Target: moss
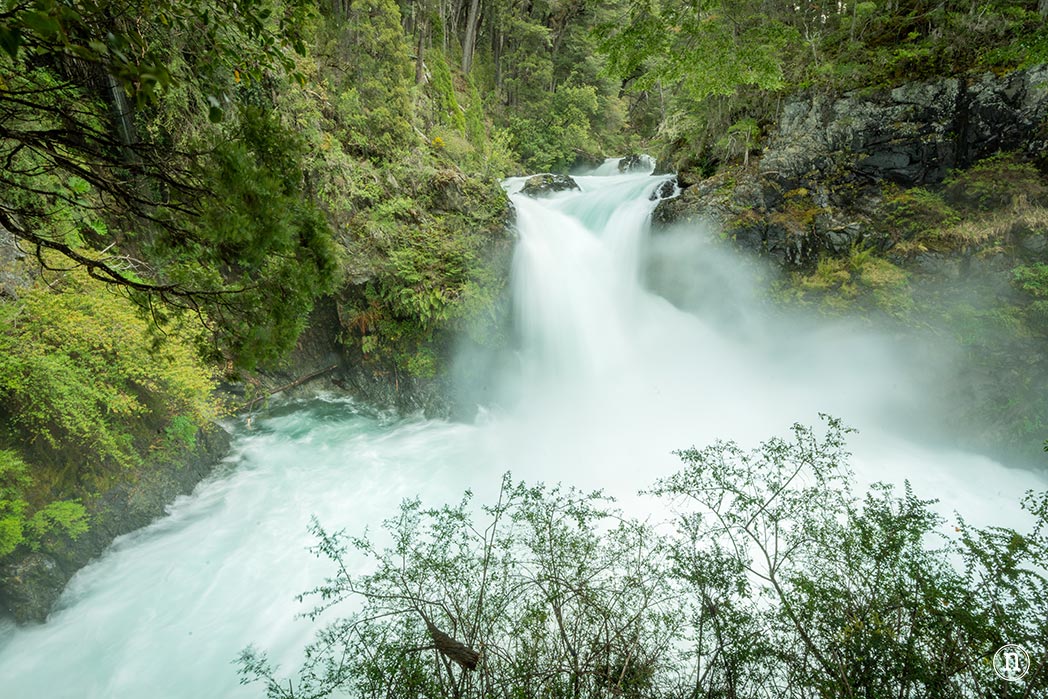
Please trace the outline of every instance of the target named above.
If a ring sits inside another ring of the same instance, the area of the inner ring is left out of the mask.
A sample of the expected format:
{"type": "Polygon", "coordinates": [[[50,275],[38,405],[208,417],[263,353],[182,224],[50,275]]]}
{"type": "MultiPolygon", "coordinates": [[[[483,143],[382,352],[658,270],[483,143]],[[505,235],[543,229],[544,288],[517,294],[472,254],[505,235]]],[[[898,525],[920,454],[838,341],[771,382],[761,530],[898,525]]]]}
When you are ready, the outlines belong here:
{"type": "Polygon", "coordinates": [[[883,257],[878,257],[873,249],[853,246],[846,258],[824,257],[818,260],[814,269],[807,274],[795,274],[792,281],[795,290],[793,297],[805,305],[815,303],[825,312],[837,314],[855,309],[876,310],[894,316],[903,316],[914,308],[907,273],[883,257]]]}
{"type": "Polygon", "coordinates": [[[818,261],[813,274],[799,277],[797,281],[802,288],[817,291],[825,291],[837,288],[851,280],[851,274],[847,268],[844,261],[836,258],[823,258],[818,261]]]}
{"type": "Polygon", "coordinates": [[[1018,306],[1020,315],[1026,328],[1034,335],[1043,336],[1048,335],[1048,264],[1042,263],[1038,263],[1030,265],[1021,265],[1012,270],[1012,284],[1022,295],[1018,306]]]}
{"type": "Polygon", "coordinates": [[[881,207],[883,227],[895,242],[929,237],[936,231],[955,225],[960,222],[960,215],[941,196],[923,188],[917,187],[904,190],[893,189],[889,191],[881,207]]]}
{"type": "Polygon", "coordinates": [[[827,211],[816,204],[809,190],[802,188],[798,188],[784,193],[784,201],[782,209],[772,214],[769,218],[769,222],[783,227],[787,230],[794,233],[803,233],[813,230],[818,216],[827,211]]]}
{"type": "Polygon", "coordinates": [[[1048,205],[1048,185],[1036,167],[1014,154],[1004,153],[984,159],[968,169],[951,173],[945,181],[944,199],[959,210],[970,212],[987,212],[1011,206],[1017,203],[1040,204],[1048,205]]]}

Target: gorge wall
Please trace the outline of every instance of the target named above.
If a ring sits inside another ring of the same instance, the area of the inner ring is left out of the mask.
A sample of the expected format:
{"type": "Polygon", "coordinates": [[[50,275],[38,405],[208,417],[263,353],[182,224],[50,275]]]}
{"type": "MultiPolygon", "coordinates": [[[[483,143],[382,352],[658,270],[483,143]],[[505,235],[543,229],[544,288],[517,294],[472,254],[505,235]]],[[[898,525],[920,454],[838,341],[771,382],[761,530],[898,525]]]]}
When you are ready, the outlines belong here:
{"type": "Polygon", "coordinates": [[[1048,145],[1048,65],[999,76],[988,74],[906,84],[887,91],[857,91],[838,96],[826,95],[802,96],[787,102],[759,157],[751,167],[726,167],[715,177],[705,178],[693,171],[681,171],[682,197],[660,204],[655,216],[657,224],[708,217],[724,225],[737,244],[789,264],[812,262],[821,252],[842,253],[855,243],[866,241],[886,250],[894,242],[876,219],[888,188],[939,185],[951,170],[964,168],[997,152],[1017,152],[1044,164],[1048,145]]]}
{"type": "Polygon", "coordinates": [[[656,230],[684,222],[708,221],[727,243],[771,261],[778,277],[770,290],[776,301],[826,314],[886,322],[897,331],[930,335],[929,348],[943,340],[963,361],[927,360],[940,375],[933,382],[964,435],[951,437],[954,444],[1039,464],[1043,439],[1048,433],[1048,359],[1048,305],[1048,65],[999,75],[989,73],[909,83],[889,90],[866,90],[837,95],[802,95],[787,101],[755,157],[748,164],[724,162],[713,176],[687,169],[680,171],[681,197],[661,203],[654,214],[656,230]]]}

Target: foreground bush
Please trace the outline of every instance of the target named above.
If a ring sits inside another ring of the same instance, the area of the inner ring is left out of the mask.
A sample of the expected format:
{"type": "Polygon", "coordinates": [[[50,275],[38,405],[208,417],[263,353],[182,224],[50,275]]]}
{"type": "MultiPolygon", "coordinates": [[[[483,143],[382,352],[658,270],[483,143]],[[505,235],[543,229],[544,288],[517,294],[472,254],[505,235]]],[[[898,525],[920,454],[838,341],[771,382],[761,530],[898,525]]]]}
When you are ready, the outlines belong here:
{"type": "Polygon", "coordinates": [[[262,680],[269,698],[322,697],[337,691],[364,697],[909,697],[1038,696],[1048,684],[1042,665],[1048,633],[1048,493],[1028,494],[1023,504],[1036,521],[1030,533],[947,522],[905,485],[901,493],[881,483],[860,499],[852,493],[843,425],[828,417],[824,435],[796,424],[789,439],[772,438],[749,453],[731,441],[679,452],[684,468],[652,489],[675,513],[672,532],[621,515],[603,494],[515,483],[506,476],[498,502],[477,509],[467,495],[458,505],[429,510],[413,499],[384,525],[391,543],[380,547],[370,537],[327,532],[316,523],[317,553],[335,562],[337,574],[306,595],[317,601],[312,618],[349,599],[358,611],[327,625],[309,648],[297,681],[282,680],[263,654],[248,648],[239,659],[244,681],[262,680]],[[1024,681],[1008,682],[994,675],[991,658],[1004,643],[1022,644],[1034,660],[1024,681]],[[362,555],[371,573],[352,573],[362,555]]]}

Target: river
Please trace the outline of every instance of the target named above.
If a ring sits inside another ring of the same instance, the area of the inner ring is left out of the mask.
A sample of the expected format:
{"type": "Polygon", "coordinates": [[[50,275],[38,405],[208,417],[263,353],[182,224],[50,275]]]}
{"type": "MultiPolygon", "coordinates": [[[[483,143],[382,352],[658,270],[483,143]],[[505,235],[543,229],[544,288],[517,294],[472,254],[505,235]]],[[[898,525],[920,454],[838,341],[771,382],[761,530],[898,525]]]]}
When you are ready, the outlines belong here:
{"type": "MultiPolygon", "coordinates": [[[[1045,486],[1036,476],[941,443],[924,443],[914,435],[947,416],[930,416],[911,346],[861,324],[785,316],[769,308],[754,291],[761,271],[712,242],[717,233],[693,228],[650,236],[651,193],[666,179],[642,174],[620,175],[610,166],[577,180],[582,189],[535,201],[515,194],[519,239],[513,273],[514,320],[520,347],[515,366],[500,377],[500,404],[485,406],[473,424],[394,417],[337,397],[283,404],[249,422],[236,421],[233,453],[211,478],[172,506],[168,516],[115,542],[106,554],[76,575],[47,623],[24,628],[0,627],[0,687],[9,699],[190,699],[261,696],[259,686],[239,686],[234,659],[248,643],[266,649],[277,662],[292,666],[314,630],[294,596],[318,583],[329,569],[307,551],[309,520],[315,515],[327,529],[377,527],[402,498],[420,494],[429,505],[455,500],[471,487],[482,500],[495,491],[505,470],[527,480],[564,481],[584,489],[605,488],[635,512],[653,505],[635,492],[676,468],[673,450],[725,438],[752,445],[797,421],[815,424],[820,412],[835,414],[861,431],[851,443],[858,482],[911,480],[918,495],[939,498],[943,512],[963,511],[973,523],[1019,524],[1018,498],[1026,488],[1045,486]]],[[[524,182],[513,178],[505,184],[514,193],[524,182]]]]}

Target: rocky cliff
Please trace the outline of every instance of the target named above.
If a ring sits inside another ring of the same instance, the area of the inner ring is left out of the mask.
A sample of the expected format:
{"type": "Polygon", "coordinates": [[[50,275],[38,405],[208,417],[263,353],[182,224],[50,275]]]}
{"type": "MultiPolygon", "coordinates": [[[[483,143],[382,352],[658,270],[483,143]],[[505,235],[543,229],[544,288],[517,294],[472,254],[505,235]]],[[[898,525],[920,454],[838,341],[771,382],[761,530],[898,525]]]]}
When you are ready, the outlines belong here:
{"type": "Polygon", "coordinates": [[[660,203],[655,213],[655,228],[691,221],[712,221],[723,240],[773,262],[781,273],[771,293],[777,300],[831,314],[884,319],[900,332],[929,334],[966,359],[957,367],[929,357],[946,403],[967,447],[1041,462],[1040,446],[1048,431],[1048,184],[1048,65],[999,76],[988,74],[909,83],[890,90],[799,96],[787,102],[757,157],[748,164],[724,164],[710,177],[686,170],[679,173],[682,196],[660,203]]]}
{"type": "Polygon", "coordinates": [[[707,216],[723,224],[739,244],[790,264],[812,262],[821,252],[841,253],[857,242],[870,242],[885,250],[891,243],[876,220],[888,187],[936,186],[953,170],[962,169],[998,152],[1016,152],[1043,164],[1048,152],[1048,65],[1002,75],[987,74],[902,85],[890,90],[799,96],[786,103],[759,159],[750,168],[730,167],[706,180],[687,170],[680,174],[683,193],[679,199],[661,204],[655,218],[661,224],[707,216]]]}

